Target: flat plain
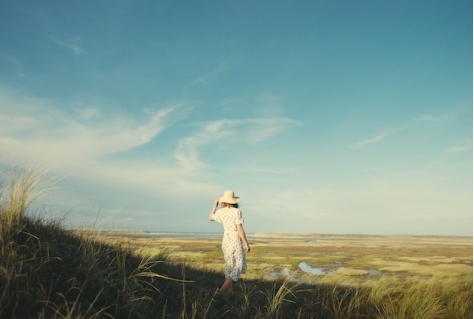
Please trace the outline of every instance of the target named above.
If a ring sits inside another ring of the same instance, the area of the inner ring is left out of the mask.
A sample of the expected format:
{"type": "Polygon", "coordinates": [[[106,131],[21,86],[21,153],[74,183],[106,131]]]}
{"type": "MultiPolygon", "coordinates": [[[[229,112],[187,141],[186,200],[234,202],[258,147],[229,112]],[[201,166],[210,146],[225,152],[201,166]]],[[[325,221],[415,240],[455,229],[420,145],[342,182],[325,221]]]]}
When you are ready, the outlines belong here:
{"type": "MultiPolygon", "coordinates": [[[[405,280],[449,279],[454,280],[472,276],[473,257],[473,244],[472,237],[409,236],[330,235],[312,234],[264,233],[248,235],[252,251],[247,254],[248,272],[242,278],[256,279],[289,278],[310,283],[325,282],[336,282],[344,284],[358,284],[388,278],[405,280]]],[[[135,234],[131,236],[101,236],[102,240],[126,245],[138,254],[144,256],[166,254],[170,260],[202,269],[219,272],[223,270],[224,264],[220,244],[221,238],[197,237],[145,237],[135,234]]]]}

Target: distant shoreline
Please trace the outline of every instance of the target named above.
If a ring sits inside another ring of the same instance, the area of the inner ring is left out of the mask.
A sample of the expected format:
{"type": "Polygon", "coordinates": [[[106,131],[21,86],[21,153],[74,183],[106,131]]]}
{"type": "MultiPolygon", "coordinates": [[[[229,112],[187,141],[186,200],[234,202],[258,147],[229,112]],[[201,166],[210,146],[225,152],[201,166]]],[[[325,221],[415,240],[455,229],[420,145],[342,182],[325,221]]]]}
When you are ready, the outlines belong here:
{"type": "MultiPolygon", "coordinates": [[[[393,234],[389,235],[357,234],[329,234],[307,233],[272,232],[271,232],[259,232],[255,233],[248,233],[246,236],[257,239],[289,239],[314,240],[318,239],[322,240],[349,239],[358,240],[356,239],[384,238],[411,239],[409,238],[428,239],[450,239],[448,238],[458,239],[465,238],[463,239],[473,238],[473,236],[436,235],[401,235],[393,234]]],[[[90,235],[110,236],[113,237],[119,236],[144,238],[157,237],[193,237],[200,238],[204,237],[209,238],[218,237],[222,237],[222,232],[177,232],[136,230],[114,229],[73,228],[70,228],[69,231],[90,235]]]]}

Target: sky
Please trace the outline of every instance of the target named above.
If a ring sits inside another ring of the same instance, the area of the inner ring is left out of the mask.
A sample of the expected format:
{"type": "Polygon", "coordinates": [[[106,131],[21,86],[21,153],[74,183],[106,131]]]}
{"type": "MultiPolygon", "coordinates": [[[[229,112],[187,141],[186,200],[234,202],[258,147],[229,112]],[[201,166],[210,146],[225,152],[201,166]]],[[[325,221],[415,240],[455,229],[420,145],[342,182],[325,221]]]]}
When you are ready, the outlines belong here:
{"type": "Polygon", "coordinates": [[[0,167],[6,179],[15,167],[47,167],[47,178],[55,180],[55,187],[31,205],[31,210],[53,218],[63,218],[67,227],[89,227],[155,231],[222,232],[221,225],[207,221],[214,201],[230,189],[239,197],[246,233],[271,232],[389,235],[449,235],[472,236],[473,222],[473,76],[473,5],[471,0],[321,1],[190,1],[152,0],[14,1],[0,0],[0,167]]]}

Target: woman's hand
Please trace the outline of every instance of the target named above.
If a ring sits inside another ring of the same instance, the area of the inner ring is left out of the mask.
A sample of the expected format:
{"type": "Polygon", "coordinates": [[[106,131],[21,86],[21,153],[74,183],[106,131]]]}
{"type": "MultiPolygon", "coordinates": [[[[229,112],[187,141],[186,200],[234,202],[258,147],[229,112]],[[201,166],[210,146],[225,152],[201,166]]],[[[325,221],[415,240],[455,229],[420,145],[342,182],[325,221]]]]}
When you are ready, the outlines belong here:
{"type": "Polygon", "coordinates": [[[245,250],[247,253],[250,252],[251,248],[250,250],[250,245],[247,243],[245,243],[245,250]]]}
{"type": "Polygon", "coordinates": [[[219,203],[219,199],[217,199],[214,201],[214,205],[209,215],[209,219],[210,221],[214,221],[213,216],[215,213],[219,203]]]}

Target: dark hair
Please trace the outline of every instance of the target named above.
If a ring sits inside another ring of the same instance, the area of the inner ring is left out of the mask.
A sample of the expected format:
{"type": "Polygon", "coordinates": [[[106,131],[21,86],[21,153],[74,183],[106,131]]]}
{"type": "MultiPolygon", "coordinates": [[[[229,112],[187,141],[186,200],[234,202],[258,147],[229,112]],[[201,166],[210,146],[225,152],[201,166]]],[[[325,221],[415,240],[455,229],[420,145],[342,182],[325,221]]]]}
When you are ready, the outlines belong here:
{"type": "Polygon", "coordinates": [[[224,203],[221,204],[226,204],[222,207],[227,207],[231,206],[229,207],[239,208],[239,207],[238,203],[233,204],[229,203],[222,202],[224,203]]]}

